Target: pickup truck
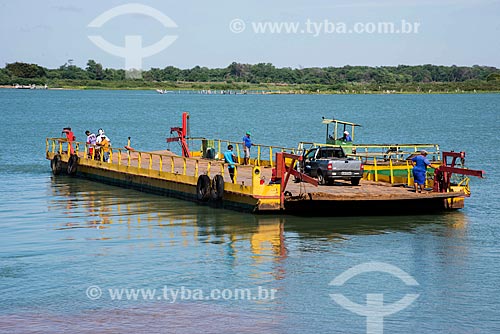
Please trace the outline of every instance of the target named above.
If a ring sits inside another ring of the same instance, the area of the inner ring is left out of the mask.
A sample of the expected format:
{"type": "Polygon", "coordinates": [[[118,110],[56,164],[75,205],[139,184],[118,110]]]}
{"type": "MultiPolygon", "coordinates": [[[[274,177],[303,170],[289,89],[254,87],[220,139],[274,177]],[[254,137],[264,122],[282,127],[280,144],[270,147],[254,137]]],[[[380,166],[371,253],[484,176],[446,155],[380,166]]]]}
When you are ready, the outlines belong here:
{"type": "Polygon", "coordinates": [[[297,166],[298,171],[318,179],[318,183],[324,185],[326,184],[331,185],[337,179],[350,180],[352,185],[358,186],[363,174],[363,166],[361,161],[350,158],[347,157],[344,151],[341,147],[314,147],[305,152],[302,159],[297,166]]]}

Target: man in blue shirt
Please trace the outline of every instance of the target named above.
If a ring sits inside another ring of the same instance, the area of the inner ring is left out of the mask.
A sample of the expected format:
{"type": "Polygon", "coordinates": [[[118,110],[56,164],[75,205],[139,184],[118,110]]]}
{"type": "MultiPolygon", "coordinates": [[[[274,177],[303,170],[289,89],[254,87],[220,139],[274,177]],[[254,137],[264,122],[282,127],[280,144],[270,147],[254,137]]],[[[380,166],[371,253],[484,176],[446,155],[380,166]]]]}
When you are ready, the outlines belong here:
{"type": "Polygon", "coordinates": [[[236,157],[233,152],[233,147],[232,145],[228,145],[227,149],[228,149],[224,154],[224,158],[225,162],[229,164],[228,167],[228,171],[232,182],[234,183],[234,177],[235,169],[236,157]]]}
{"type": "Polygon", "coordinates": [[[416,156],[411,159],[414,165],[413,171],[414,181],[415,192],[421,193],[424,189],[426,178],[426,168],[430,165],[430,161],[426,158],[427,154],[426,150],[422,150],[420,155],[416,156]],[[420,191],[418,191],[418,187],[420,187],[420,191]]]}
{"type": "Polygon", "coordinates": [[[352,142],[352,138],[349,133],[348,131],[344,131],[343,135],[344,136],[339,139],[345,142],[352,142]]]}
{"type": "Polygon", "coordinates": [[[243,140],[244,158],[244,163],[242,164],[246,165],[249,164],[250,156],[250,150],[251,146],[254,146],[250,139],[251,133],[247,131],[245,136],[244,136],[242,140],[243,140]]]}

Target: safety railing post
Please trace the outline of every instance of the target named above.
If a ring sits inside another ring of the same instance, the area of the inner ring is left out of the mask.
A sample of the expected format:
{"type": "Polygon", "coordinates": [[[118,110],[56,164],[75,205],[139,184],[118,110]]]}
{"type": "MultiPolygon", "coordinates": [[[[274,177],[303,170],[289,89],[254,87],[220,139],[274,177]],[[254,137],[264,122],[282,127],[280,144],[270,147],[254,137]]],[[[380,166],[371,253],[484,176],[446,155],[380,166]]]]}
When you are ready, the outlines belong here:
{"type": "Polygon", "coordinates": [[[273,168],[273,151],[271,145],[269,148],[269,157],[270,167],[273,168]]]}
{"type": "Polygon", "coordinates": [[[394,182],[394,176],[393,165],[392,158],[389,159],[390,173],[390,183],[393,184],[394,182]]]}
{"type": "Polygon", "coordinates": [[[236,144],[237,156],[237,161],[240,165],[241,164],[240,155],[240,149],[238,144],[236,144]]]}
{"type": "Polygon", "coordinates": [[[375,182],[378,182],[378,175],[377,160],[375,156],[373,161],[374,163],[374,176],[375,182]]]}
{"type": "Polygon", "coordinates": [[[174,173],[175,171],[175,164],[174,157],[172,156],[170,157],[171,167],[171,173],[174,173]]]}
{"type": "Polygon", "coordinates": [[[159,155],[159,171],[162,172],[163,170],[163,156],[161,155],[159,155]]]}
{"type": "Polygon", "coordinates": [[[260,166],[261,166],[261,147],[262,146],[258,145],[257,150],[257,165],[260,166]]]}
{"type": "Polygon", "coordinates": [[[197,177],[198,177],[199,173],[199,160],[196,160],[195,163],[195,169],[194,176],[197,177]]]}
{"type": "Polygon", "coordinates": [[[411,170],[410,165],[408,161],[406,161],[407,171],[407,185],[410,186],[411,186],[411,170]]]}
{"type": "Polygon", "coordinates": [[[149,155],[149,162],[148,169],[150,170],[152,169],[153,155],[151,152],[149,155]]]}

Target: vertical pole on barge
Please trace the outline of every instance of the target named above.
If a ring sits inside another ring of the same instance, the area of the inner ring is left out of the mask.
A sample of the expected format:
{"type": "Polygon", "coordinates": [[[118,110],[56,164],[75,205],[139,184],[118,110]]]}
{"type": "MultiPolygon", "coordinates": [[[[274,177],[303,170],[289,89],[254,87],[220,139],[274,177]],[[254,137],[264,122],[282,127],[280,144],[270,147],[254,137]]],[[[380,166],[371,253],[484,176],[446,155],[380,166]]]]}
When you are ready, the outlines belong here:
{"type": "Polygon", "coordinates": [[[187,112],[183,112],[182,117],[182,127],[172,127],[170,130],[170,134],[177,133],[177,137],[171,138],[167,138],[167,143],[173,142],[177,141],[180,142],[182,150],[182,155],[185,157],[189,157],[191,156],[188,145],[186,139],[188,137],[189,133],[189,113],[187,112]]]}

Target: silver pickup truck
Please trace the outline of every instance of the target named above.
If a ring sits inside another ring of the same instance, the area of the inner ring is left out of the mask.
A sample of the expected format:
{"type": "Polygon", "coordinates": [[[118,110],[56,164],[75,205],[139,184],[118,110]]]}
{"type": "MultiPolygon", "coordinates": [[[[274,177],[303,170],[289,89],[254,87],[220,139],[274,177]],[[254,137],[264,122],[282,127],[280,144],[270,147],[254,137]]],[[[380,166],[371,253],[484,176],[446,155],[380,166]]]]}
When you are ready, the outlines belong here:
{"type": "Polygon", "coordinates": [[[344,150],[340,147],[315,147],[305,152],[302,161],[297,165],[298,170],[312,177],[317,177],[319,184],[333,184],[335,179],[339,179],[350,180],[352,185],[358,185],[363,174],[363,166],[361,161],[346,157],[344,150]]]}

